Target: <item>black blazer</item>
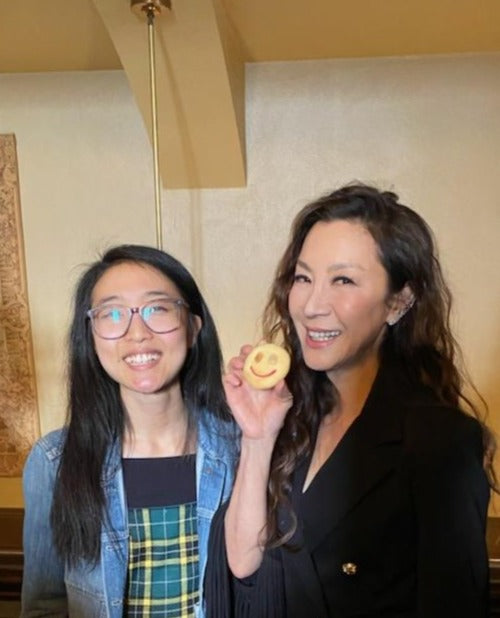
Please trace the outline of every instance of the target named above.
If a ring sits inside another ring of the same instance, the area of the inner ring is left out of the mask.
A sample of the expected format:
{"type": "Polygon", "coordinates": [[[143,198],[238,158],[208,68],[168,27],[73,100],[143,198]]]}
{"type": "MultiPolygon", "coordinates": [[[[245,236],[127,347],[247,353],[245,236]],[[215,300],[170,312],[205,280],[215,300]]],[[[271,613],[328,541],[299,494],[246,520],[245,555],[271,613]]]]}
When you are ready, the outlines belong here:
{"type": "Polygon", "coordinates": [[[286,616],[293,618],[367,617],[374,618],[485,618],[488,614],[488,561],[485,537],[489,487],[483,468],[482,429],[476,420],[456,410],[440,405],[428,390],[411,384],[399,370],[386,368],[381,370],[362,412],[348,430],[331,457],[302,496],[301,491],[308,461],[297,471],[292,501],[299,515],[299,528],[292,543],[301,548],[297,551],[280,550],[285,581],[286,616]]]}
{"type": "Polygon", "coordinates": [[[292,547],[266,551],[262,565],[254,576],[243,582],[230,578],[224,551],[223,509],[217,514],[212,523],[205,588],[208,618],[485,618],[488,614],[488,561],[485,537],[489,487],[483,467],[482,427],[476,420],[455,409],[440,405],[429,391],[413,384],[395,367],[381,369],[361,414],[350,427],[333,453],[302,496],[301,489],[309,461],[299,465],[293,480],[292,503],[298,516],[298,528],[291,542],[292,547]]]}

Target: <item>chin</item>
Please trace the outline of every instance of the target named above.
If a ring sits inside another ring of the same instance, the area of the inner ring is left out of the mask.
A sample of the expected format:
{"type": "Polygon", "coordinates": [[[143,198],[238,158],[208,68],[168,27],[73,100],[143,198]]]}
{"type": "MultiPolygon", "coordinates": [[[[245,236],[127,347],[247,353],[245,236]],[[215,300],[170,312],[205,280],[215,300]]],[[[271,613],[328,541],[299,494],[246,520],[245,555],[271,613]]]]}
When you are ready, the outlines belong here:
{"type": "Polygon", "coordinates": [[[143,394],[154,394],[160,392],[163,387],[157,384],[145,383],[143,384],[137,384],[130,386],[130,390],[143,394]]]}
{"type": "Polygon", "coordinates": [[[303,361],[308,368],[317,371],[325,371],[337,364],[338,358],[332,358],[332,350],[326,349],[325,348],[313,349],[303,346],[302,349],[302,357],[303,361]]]}
{"type": "Polygon", "coordinates": [[[311,370],[321,372],[327,372],[332,370],[332,363],[322,362],[316,359],[314,360],[310,360],[305,358],[304,361],[305,365],[311,370]]]}

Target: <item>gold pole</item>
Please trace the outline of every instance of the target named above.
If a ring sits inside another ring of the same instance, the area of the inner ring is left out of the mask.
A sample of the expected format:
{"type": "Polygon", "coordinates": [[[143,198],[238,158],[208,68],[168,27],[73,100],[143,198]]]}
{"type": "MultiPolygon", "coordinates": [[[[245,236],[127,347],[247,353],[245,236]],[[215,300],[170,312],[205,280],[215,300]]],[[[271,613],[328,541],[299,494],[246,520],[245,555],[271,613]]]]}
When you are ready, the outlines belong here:
{"type": "Polygon", "coordinates": [[[150,97],[152,128],[153,161],[154,171],[155,216],[156,228],[156,244],[158,249],[163,249],[163,231],[161,197],[161,183],[159,170],[158,129],[157,101],[156,90],[155,36],[154,25],[155,16],[161,12],[162,6],[170,9],[170,2],[167,0],[154,0],[150,1],[136,0],[131,0],[131,4],[132,10],[146,15],[147,19],[148,33],[149,61],[150,83],[150,97]]]}
{"type": "Polygon", "coordinates": [[[149,62],[150,70],[150,84],[151,106],[153,155],[154,173],[155,202],[156,238],[157,248],[163,249],[163,236],[161,198],[161,186],[159,170],[158,135],[157,110],[156,87],[155,43],[154,32],[154,11],[149,11],[147,15],[148,19],[149,62]]]}

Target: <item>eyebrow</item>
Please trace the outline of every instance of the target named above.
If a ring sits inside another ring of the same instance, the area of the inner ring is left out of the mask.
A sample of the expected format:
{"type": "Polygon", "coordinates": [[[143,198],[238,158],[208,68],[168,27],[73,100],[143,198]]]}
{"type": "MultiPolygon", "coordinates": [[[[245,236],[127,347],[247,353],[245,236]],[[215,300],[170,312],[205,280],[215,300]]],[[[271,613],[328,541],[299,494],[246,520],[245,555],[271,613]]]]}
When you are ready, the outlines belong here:
{"type": "MultiPolygon", "coordinates": [[[[334,271],[346,269],[351,269],[353,268],[361,270],[365,270],[365,268],[358,263],[342,262],[337,262],[339,263],[334,263],[327,267],[327,271],[334,271]]],[[[311,273],[311,267],[309,267],[307,263],[299,259],[296,265],[301,267],[311,273]]]]}
{"type": "MultiPolygon", "coordinates": [[[[175,298],[164,291],[159,291],[153,290],[145,293],[145,297],[156,298],[175,298]]],[[[112,295],[99,299],[95,306],[99,306],[110,302],[121,301],[121,297],[118,295],[112,295]]]]}

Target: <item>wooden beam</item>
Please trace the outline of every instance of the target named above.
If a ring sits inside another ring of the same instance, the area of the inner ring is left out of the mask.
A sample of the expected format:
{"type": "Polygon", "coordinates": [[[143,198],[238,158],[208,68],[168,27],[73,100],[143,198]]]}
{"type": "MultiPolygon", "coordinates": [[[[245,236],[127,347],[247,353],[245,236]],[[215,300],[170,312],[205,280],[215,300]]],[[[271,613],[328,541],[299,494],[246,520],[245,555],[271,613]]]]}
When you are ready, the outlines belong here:
{"type": "MultiPolygon", "coordinates": [[[[244,151],[243,103],[244,99],[243,56],[237,52],[237,39],[231,39],[229,29],[225,28],[224,11],[220,5],[214,6],[213,0],[173,0],[171,10],[165,10],[155,20],[159,153],[160,172],[164,186],[169,188],[242,187],[246,181],[244,151]]],[[[151,137],[148,38],[146,20],[134,15],[127,0],[93,0],[115,45],[148,131],[151,137]]]]}

